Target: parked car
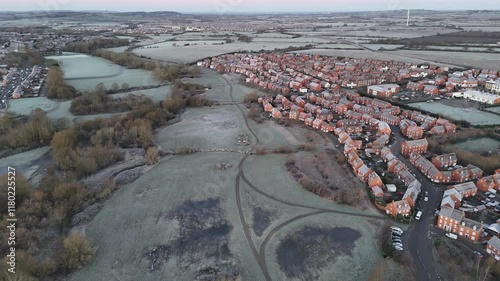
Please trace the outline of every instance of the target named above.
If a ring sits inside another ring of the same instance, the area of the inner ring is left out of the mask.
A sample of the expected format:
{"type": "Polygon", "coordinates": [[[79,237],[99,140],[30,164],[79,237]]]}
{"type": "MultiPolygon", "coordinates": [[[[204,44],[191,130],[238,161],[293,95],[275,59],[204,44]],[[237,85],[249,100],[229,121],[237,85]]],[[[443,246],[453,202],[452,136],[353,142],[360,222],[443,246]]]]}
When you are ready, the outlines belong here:
{"type": "Polygon", "coordinates": [[[454,239],[456,240],[458,237],[456,234],[452,233],[446,233],[445,236],[449,238],[454,239]]]}
{"type": "Polygon", "coordinates": [[[403,248],[398,246],[394,246],[394,248],[398,251],[403,251],[403,248]]]}
{"type": "Polygon", "coordinates": [[[424,197],[424,202],[428,202],[428,200],[429,200],[427,196],[424,197]]]}
{"type": "Polygon", "coordinates": [[[422,213],[422,211],[418,211],[415,217],[416,220],[420,220],[422,213]]]}
{"type": "Polygon", "coordinates": [[[473,251],[474,254],[480,257],[484,257],[483,256],[479,251],[473,251]]]}
{"type": "Polygon", "coordinates": [[[426,192],[424,193],[427,198],[428,195],[428,191],[424,191],[426,192]]]}

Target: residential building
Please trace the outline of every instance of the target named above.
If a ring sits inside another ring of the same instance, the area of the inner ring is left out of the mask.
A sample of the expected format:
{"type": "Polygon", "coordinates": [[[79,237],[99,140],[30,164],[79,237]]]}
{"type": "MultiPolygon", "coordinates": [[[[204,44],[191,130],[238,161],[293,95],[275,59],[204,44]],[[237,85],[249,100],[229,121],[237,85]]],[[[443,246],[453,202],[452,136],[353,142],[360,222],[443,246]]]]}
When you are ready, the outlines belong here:
{"type": "Polygon", "coordinates": [[[454,233],[460,236],[473,241],[477,241],[479,238],[482,231],[483,227],[482,223],[469,219],[465,218],[464,212],[462,211],[447,207],[442,207],[439,214],[437,223],[437,227],[438,227],[448,232],[454,233]]]}
{"type": "Polygon", "coordinates": [[[448,167],[457,165],[457,157],[455,153],[451,153],[447,154],[436,156],[432,158],[432,162],[437,169],[441,169],[440,170],[448,167]]]}
{"type": "Polygon", "coordinates": [[[494,258],[495,260],[500,261],[500,238],[496,236],[493,236],[487,243],[486,252],[494,258]]]}
{"type": "Polygon", "coordinates": [[[402,200],[398,201],[394,201],[386,205],[386,213],[391,215],[394,217],[398,216],[397,215],[408,216],[412,213],[411,212],[412,209],[410,205],[407,201],[408,200],[402,200]]]}
{"type": "Polygon", "coordinates": [[[475,182],[465,182],[467,183],[458,184],[451,187],[449,188],[454,188],[460,193],[462,197],[468,197],[475,196],[477,193],[478,188],[477,187],[474,183],[475,182]]]}
{"type": "Polygon", "coordinates": [[[418,140],[408,141],[404,141],[401,146],[401,154],[405,156],[408,156],[413,153],[421,154],[428,150],[428,143],[426,139],[420,139],[418,140]]]}
{"type": "Polygon", "coordinates": [[[400,86],[396,84],[383,84],[379,85],[376,85],[368,86],[367,89],[368,94],[381,97],[392,97],[392,94],[397,93],[400,91],[400,86]]]}
{"type": "Polygon", "coordinates": [[[500,188],[500,174],[495,174],[495,175],[484,177],[480,179],[477,181],[477,185],[478,189],[484,192],[486,192],[490,190],[499,190],[500,188]]]}

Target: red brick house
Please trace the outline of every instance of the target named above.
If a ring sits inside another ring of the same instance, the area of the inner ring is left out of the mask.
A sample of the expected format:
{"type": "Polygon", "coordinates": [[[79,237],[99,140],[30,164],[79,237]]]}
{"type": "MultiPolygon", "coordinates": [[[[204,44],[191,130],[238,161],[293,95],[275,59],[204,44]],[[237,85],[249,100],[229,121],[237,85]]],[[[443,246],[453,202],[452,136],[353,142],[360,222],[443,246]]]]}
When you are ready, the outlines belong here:
{"type": "Polygon", "coordinates": [[[480,178],[477,182],[477,186],[481,191],[486,192],[490,189],[499,190],[500,188],[500,174],[496,174],[491,176],[480,178]]]}
{"type": "Polygon", "coordinates": [[[398,116],[393,115],[384,113],[385,114],[381,114],[380,119],[382,121],[394,126],[399,125],[401,121],[400,117],[398,116]]]}
{"type": "Polygon", "coordinates": [[[453,181],[458,183],[463,182],[469,180],[470,175],[469,170],[465,167],[461,168],[459,168],[452,171],[452,175],[453,181]]]}
{"type": "Polygon", "coordinates": [[[423,136],[423,129],[420,127],[416,125],[412,125],[407,128],[406,133],[407,137],[411,139],[421,139],[423,136]]]}
{"type": "Polygon", "coordinates": [[[280,119],[282,118],[282,114],[277,108],[273,108],[271,112],[271,114],[272,118],[276,119],[280,119]]]}
{"type": "Polygon", "coordinates": [[[313,117],[309,117],[304,120],[305,125],[309,126],[313,126],[314,119],[313,117]]]}
{"type": "Polygon", "coordinates": [[[373,192],[375,197],[382,197],[384,194],[384,192],[381,186],[374,186],[372,187],[371,188],[372,192],[373,192]]]}
{"type": "Polygon", "coordinates": [[[478,188],[477,187],[474,183],[475,182],[468,182],[460,184],[459,184],[449,187],[450,188],[454,188],[460,193],[462,197],[468,197],[475,196],[477,193],[478,188]]]}
{"type": "Polygon", "coordinates": [[[433,157],[432,160],[433,165],[440,170],[451,166],[455,166],[457,163],[457,157],[455,153],[448,153],[450,154],[446,154],[433,157]]]}
{"type": "Polygon", "coordinates": [[[313,122],[313,128],[317,129],[321,129],[322,126],[324,122],[322,119],[316,118],[313,122]]]}
{"type": "Polygon", "coordinates": [[[370,188],[376,186],[382,186],[383,184],[382,180],[381,179],[377,173],[373,172],[372,171],[368,177],[368,184],[370,188]]]}
{"type": "Polygon", "coordinates": [[[460,236],[473,241],[477,241],[479,238],[482,231],[483,227],[482,223],[469,219],[465,218],[464,212],[462,211],[447,207],[442,207],[439,214],[437,223],[437,227],[438,227],[448,232],[454,233],[460,236]]]}
{"type": "Polygon", "coordinates": [[[386,213],[391,215],[395,218],[398,214],[406,217],[410,215],[412,210],[410,205],[409,204],[406,200],[402,200],[398,201],[394,201],[386,205],[386,213]]]}
{"type": "Polygon", "coordinates": [[[426,139],[420,139],[418,140],[408,141],[404,141],[401,146],[401,154],[405,156],[409,156],[412,152],[413,153],[421,154],[428,150],[428,143],[426,139]]]}
{"type": "Polygon", "coordinates": [[[494,258],[495,260],[500,261],[500,238],[496,237],[498,236],[493,236],[487,243],[486,252],[494,258]]]}
{"type": "Polygon", "coordinates": [[[483,170],[478,167],[471,164],[468,164],[466,168],[468,169],[469,173],[469,179],[472,180],[478,179],[482,177],[483,173],[483,170]]]}
{"type": "Polygon", "coordinates": [[[423,92],[426,94],[430,94],[435,95],[439,94],[439,90],[437,86],[431,85],[428,85],[424,86],[423,92]]]}
{"type": "Polygon", "coordinates": [[[358,177],[361,180],[366,183],[368,179],[368,177],[372,171],[372,170],[367,167],[367,166],[363,164],[362,166],[358,168],[356,172],[358,177]]]}
{"type": "Polygon", "coordinates": [[[321,127],[321,130],[326,133],[332,132],[334,129],[334,128],[330,123],[326,122],[324,122],[321,127]]]}
{"type": "Polygon", "coordinates": [[[454,188],[451,188],[444,191],[443,198],[441,202],[441,207],[448,207],[452,208],[457,209],[461,206],[461,202],[463,198],[461,194],[454,188]]]}

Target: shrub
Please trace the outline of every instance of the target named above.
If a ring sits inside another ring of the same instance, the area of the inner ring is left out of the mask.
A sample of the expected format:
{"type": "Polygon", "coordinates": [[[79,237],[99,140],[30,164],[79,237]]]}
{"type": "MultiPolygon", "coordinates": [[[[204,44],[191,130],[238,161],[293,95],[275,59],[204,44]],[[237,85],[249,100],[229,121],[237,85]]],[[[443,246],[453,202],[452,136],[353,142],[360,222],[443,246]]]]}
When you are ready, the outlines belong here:
{"type": "Polygon", "coordinates": [[[64,269],[70,272],[79,269],[85,265],[91,260],[94,255],[96,250],[93,246],[90,241],[78,233],[72,233],[63,240],[63,247],[61,255],[61,264],[64,269]]]}
{"type": "Polygon", "coordinates": [[[346,158],[345,157],[341,152],[338,152],[336,155],[336,159],[339,164],[344,164],[346,162],[346,158]]]}
{"type": "Polygon", "coordinates": [[[264,118],[263,118],[261,113],[259,109],[255,106],[253,106],[248,112],[247,114],[248,118],[249,118],[256,122],[260,124],[264,122],[264,118]]]}
{"type": "Polygon", "coordinates": [[[314,145],[303,143],[298,146],[298,148],[299,150],[304,151],[311,151],[315,149],[314,145]]]}
{"type": "Polygon", "coordinates": [[[157,148],[155,147],[150,147],[146,150],[145,157],[145,163],[148,165],[153,165],[157,163],[158,163],[159,160],[157,148]]]}
{"type": "MultiPolygon", "coordinates": [[[[32,188],[31,184],[28,181],[23,174],[18,172],[15,179],[16,197],[16,205],[19,206],[27,198],[28,198],[32,188]]],[[[7,207],[8,191],[9,186],[8,183],[8,174],[0,176],[0,202],[3,202],[0,205],[0,211],[4,214],[7,212],[8,206],[7,207]]]]}
{"type": "Polygon", "coordinates": [[[196,149],[188,147],[180,147],[176,149],[176,154],[181,155],[186,155],[196,153],[197,151],[196,149]]]}
{"type": "Polygon", "coordinates": [[[247,104],[254,103],[258,102],[258,99],[259,97],[257,92],[252,92],[245,94],[244,99],[244,103],[247,104]]]}
{"type": "Polygon", "coordinates": [[[263,155],[267,154],[267,150],[266,148],[262,146],[258,146],[257,148],[256,146],[256,154],[259,155],[263,155]]]}
{"type": "Polygon", "coordinates": [[[274,149],[274,153],[284,154],[288,154],[293,153],[293,149],[289,147],[285,146],[280,146],[274,149]]]}
{"type": "Polygon", "coordinates": [[[96,191],[95,196],[95,198],[99,200],[107,198],[116,188],[116,183],[113,179],[109,178],[108,178],[101,184],[100,188],[96,191]]]}

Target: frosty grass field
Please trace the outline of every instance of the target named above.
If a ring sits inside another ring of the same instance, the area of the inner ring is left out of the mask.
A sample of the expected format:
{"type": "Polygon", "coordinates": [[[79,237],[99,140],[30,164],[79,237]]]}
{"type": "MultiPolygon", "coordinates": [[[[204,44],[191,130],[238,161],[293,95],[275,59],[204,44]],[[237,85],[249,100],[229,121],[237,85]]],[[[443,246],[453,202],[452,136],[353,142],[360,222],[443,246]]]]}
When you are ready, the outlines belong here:
{"type": "Polygon", "coordinates": [[[97,84],[102,83],[109,89],[113,83],[117,83],[120,87],[123,83],[127,83],[131,87],[136,87],[160,84],[153,77],[151,72],[140,69],[127,69],[102,58],[94,57],[82,54],[71,53],[67,53],[60,56],[49,56],[48,59],[53,59],[59,61],[62,69],[65,75],[65,80],[79,91],[85,91],[94,90],[97,84]]]}
{"type": "MultiPolygon", "coordinates": [[[[244,155],[239,153],[221,152],[203,152],[192,155],[170,157],[163,160],[134,182],[119,189],[85,229],[87,236],[97,243],[98,249],[95,259],[75,276],[75,280],[156,280],[160,277],[172,280],[193,280],[196,269],[201,263],[185,264],[190,255],[174,253],[151,271],[148,255],[152,249],[160,249],[164,245],[182,238],[177,231],[184,226],[172,222],[169,216],[176,208],[189,200],[196,202],[220,202],[222,220],[227,220],[229,229],[228,240],[230,254],[229,259],[239,264],[242,278],[246,280],[264,280],[263,276],[246,240],[237,210],[235,188],[238,164],[244,155]],[[215,170],[215,165],[222,162],[230,164],[230,168],[225,171],[215,170]]],[[[335,261],[320,269],[320,280],[331,280],[332,276],[346,280],[366,279],[371,264],[379,258],[371,233],[372,229],[366,219],[332,214],[325,214],[298,220],[280,229],[270,239],[265,252],[266,263],[274,280],[281,280],[285,274],[277,260],[276,252],[283,238],[304,226],[313,226],[331,229],[338,227],[352,228],[362,234],[349,255],[335,254],[335,261]]],[[[234,104],[207,108],[195,108],[187,110],[179,123],[161,129],[157,135],[158,144],[164,149],[174,149],[187,146],[206,148],[238,147],[242,149],[250,148],[236,144],[236,137],[241,132],[249,134],[241,113],[234,104]]],[[[356,210],[327,201],[308,192],[298,185],[285,169],[285,156],[277,154],[262,156],[249,156],[242,168],[247,178],[262,191],[287,201],[339,210],[356,210]]],[[[243,213],[252,230],[251,235],[258,247],[269,230],[290,219],[292,215],[306,214],[306,209],[281,204],[259,194],[245,183],[240,181],[243,213]],[[261,235],[257,235],[252,219],[257,205],[275,214],[261,235]]],[[[249,120],[250,127],[255,130],[263,145],[270,148],[289,144],[283,136],[266,123],[259,124],[249,120]]],[[[212,84],[213,88],[210,98],[220,100],[229,95],[229,87],[219,75],[212,71],[204,70],[206,74],[195,81],[212,84]]],[[[249,89],[233,84],[233,96],[240,101],[249,89]]],[[[201,255],[209,246],[195,242],[201,255]]],[[[209,206],[201,204],[198,208],[200,213],[206,213],[203,208],[209,206]]],[[[255,144],[255,139],[251,136],[251,142],[255,144]]],[[[214,240],[221,241],[218,235],[214,240]]]]}
{"type": "Polygon", "coordinates": [[[409,105],[415,108],[425,110],[429,112],[437,114],[441,114],[446,117],[455,120],[462,120],[467,121],[474,125],[500,125],[500,119],[498,115],[474,109],[467,109],[451,107],[440,103],[432,103],[420,102],[418,103],[410,103],[409,105]]]}

